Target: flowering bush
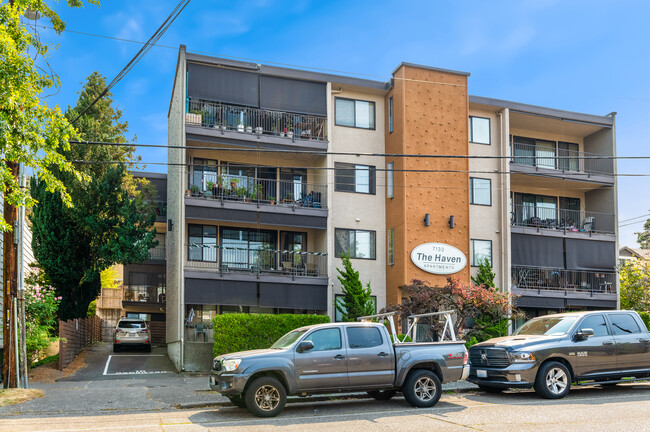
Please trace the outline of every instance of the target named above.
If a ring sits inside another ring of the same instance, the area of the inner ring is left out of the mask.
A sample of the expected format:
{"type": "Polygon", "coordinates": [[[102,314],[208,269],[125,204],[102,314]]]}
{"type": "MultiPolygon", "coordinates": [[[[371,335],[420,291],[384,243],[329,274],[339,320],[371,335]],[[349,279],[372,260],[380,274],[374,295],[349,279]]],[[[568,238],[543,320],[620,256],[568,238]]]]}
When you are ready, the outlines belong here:
{"type": "Polygon", "coordinates": [[[57,320],[57,311],[62,298],[60,296],[56,296],[55,289],[47,284],[39,271],[33,271],[26,279],[25,299],[26,331],[26,346],[28,358],[34,359],[38,352],[46,348],[52,341],[56,340],[57,320]]]}

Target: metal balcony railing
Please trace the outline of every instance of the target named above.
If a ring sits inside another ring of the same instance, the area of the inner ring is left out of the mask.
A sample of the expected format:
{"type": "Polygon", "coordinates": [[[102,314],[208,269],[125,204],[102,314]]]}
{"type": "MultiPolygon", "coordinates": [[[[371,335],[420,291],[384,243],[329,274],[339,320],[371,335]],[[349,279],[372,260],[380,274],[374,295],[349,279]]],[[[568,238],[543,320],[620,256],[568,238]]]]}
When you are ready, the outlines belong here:
{"type": "Polygon", "coordinates": [[[596,272],[556,269],[550,269],[531,267],[513,266],[511,272],[513,288],[536,290],[552,290],[581,293],[616,293],[616,286],[617,274],[612,272],[596,272]]]}
{"type": "Polygon", "coordinates": [[[161,261],[166,259],[166,249],[164,245],[160,245],[153,248],[149,249],[148,254],[148,259],[151,260],[157,260],[161,261]]]}
{"type": "Polygon", "coordinates": [[[186,114],[186,122],[191,125],[238,132],[244,134],[268,135],[296,139],[326,141],[326,117],[247,107],[222,103],[196,100],[191,99],[188,103],[188,110],[186,114]]]}
{"type": "Polygon", "coordinates": [[[577,232],[598,233],[615,234],[616,225],[615,222],[615,215],[588,211],[551,208],[525,204],[521,205],[513,205],[513,212],[511,216],[511,225],[561,230],[577,232]]]}
{"type": "Polygon", "coordinates": [[[124,301],[139,302],[162,303],[166,303],[165,287],[163,286],[130,285],[124,285],[124,301]]]}
{"type": "Polygon", "coordinates": [[[212,173],[204,171],[197,175],[196,171],[189,176],[190,196],[208,199],[214,199],[280,205],[287,205],[311,208],[327,208],[327,186],[296,181],[258,178],[228,175],[218,176],[216,171],[212,173]]]}
{"type": "Polygon", "coordinates": [[[224,247],[213,244],[187,244],[187,267],[217,270],[221,273],[228,272],[243,272],[257,274],[270,274],[296,276],[327,277],[327,254],[314,252],[298,252],[270,249],[260,249],[224,247]]]}
{"type": "Polygon", "coordinates": [[[561,149],[551,149],[528,144],[513,142],[511,146],[511,163],[521,165],[526,165],[540,168],[556,170],[566,172],[613,175],[614,171],[613,160],[607,159],[605,155],[561,149]]]}

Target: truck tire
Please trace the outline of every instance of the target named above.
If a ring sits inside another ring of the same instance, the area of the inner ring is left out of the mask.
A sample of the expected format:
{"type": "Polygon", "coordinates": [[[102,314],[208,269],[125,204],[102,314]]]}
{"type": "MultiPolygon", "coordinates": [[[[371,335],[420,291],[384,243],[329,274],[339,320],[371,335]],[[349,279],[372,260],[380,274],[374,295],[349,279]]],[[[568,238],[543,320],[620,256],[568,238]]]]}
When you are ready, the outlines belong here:
{"type": "Polygon", "coordinates": [[[369,391],[367,392],[369,396],[370,396],[376,400],[382,401],[389,400],[393,397],[394,397],[397,392],[397,390],[378,390],[374,391],[369,391]]]}
{"type": "Polygon", "coordinates": [[[283,385],[277,379],[267,376],[256,378],[247,388],[244,397],[244,401],[247,408],[253,415],[260,417],[275,417],[282,411],[286,403],[287,399],[286,391],[283,385]]]}
{"type": "Polygon", "coordinates": [[[441,397],[442,391],[441,383],[437,375],[430,370],[422,369],[418,369],[410,372],[405,381],[402,390],[404,397],[408,403],[415,407],[422,408],[431,407],[435,405],[441,397]]]}
{"type": "Polygon", "coordinates": [[[569,392],[571,385],[571,375],[566,366],[559,362],[549,362],[542,365],[538,371],[535,382],[534,387],[535,392],[542,397],[548,399],[559,399],[564,397],[569,392]]]}
{"type": "Polygon", "coordinates": [[[244,400],[244,396],[242,395],[239,395],[235,396],[227,396],[231,403],[236,406],[240,408],[246,408],[246,404],[244,400]]]}

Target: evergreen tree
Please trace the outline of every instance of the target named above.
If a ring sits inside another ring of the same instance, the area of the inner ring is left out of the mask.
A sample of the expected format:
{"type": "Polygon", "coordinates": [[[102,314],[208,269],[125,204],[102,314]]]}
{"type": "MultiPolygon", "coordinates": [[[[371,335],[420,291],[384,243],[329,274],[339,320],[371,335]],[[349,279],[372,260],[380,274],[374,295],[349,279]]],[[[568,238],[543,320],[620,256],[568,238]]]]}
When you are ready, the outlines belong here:
{"type": "Polygon", "coordinates": [[[635,233],[637,236],[637,242],[643,250],[644,249],[649,249],[650,247],[650,219],[648,219],[644,224],[642,232],[635,233]]]}
{"type": "Polygon", "coordinates": [[[476,277],[471,276],[472,282],[476,285],[482,285],[491,288],[495,288],[494,280],[496,275],[492,270],[492,266],[490,265],[489,260],[485,257],[484,261],[479,264],[478,272],[476,277]]]}
{"type": "Polygon", "coordinates": [[[365,289],[359,278],[359,272],[354,270],[348,256],[342,256],[342,261],[344,269],[337,268],[339,275],[337,277],[340,282],[342,287],[343,297],[341,301],[335,302],[335,307],[341,313],[343,322],[355,321],[357,317],[372,315],[375,313],[374,304],[371,295],[370,283],[368,283],[365,289]]]}

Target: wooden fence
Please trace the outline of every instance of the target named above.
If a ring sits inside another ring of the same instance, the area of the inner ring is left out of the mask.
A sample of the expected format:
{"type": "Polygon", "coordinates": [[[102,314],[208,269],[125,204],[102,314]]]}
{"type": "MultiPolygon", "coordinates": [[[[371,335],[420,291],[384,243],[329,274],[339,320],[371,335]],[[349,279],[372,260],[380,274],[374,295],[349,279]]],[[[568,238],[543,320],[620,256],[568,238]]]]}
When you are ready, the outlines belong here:
{"type": "Polygon", "coordinates": [[[66,321],[59,321],[59,370],[62,370],[72,362],[77,354],[78,354],[86,347],[102,340],[102,319],[96,316],[83,319],[74,319],[66,321]]]}

